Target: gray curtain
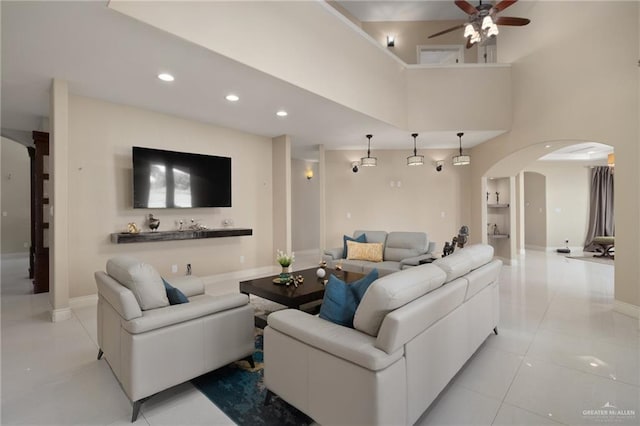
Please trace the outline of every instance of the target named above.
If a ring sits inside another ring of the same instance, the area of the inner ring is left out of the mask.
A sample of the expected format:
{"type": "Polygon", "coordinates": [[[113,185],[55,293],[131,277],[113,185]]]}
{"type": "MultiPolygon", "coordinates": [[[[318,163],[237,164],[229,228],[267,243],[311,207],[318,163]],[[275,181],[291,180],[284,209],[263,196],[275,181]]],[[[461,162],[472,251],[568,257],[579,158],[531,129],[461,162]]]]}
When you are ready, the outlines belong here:
{"type": "Polygon", "coordinates": [[[590,203],[589,226],[585,242],[584,251],[596,251],[596,245],[592,244],[593,239],[598,236],[614,236],[615,231],[614,216],[614,177],[612,168],[605,166],[600,167],[594,167],[591,172],[591,188],[590,203]]]}

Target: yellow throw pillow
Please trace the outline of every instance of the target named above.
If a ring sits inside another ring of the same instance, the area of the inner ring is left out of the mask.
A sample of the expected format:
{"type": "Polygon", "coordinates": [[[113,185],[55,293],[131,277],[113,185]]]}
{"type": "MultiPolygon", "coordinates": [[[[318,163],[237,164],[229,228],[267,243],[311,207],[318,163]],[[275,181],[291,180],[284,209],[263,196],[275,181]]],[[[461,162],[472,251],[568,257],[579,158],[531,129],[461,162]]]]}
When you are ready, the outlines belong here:
{"type": "Polygon", "coordinates": [[[383,258],[383,243],[360,243],[352,241],[347,241],[347,260],[363,260],[375,262],[382,262],[383,258]]]}

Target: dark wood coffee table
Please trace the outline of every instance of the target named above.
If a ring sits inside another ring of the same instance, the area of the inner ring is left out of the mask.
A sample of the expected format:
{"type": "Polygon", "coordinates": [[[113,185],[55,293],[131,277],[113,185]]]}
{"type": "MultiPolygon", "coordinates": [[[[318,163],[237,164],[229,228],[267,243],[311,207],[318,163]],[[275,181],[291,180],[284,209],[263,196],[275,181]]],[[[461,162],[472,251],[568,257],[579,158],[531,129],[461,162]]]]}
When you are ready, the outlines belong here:
{"type": "MultiPolygon", "coordinates": [[[[239,287],[240,292],[248,295],[252,294],[295,309],[301,309],[301,306],[323,299],[325,288],[323,281],[328,279],[330,274],[334,275],[338,278],[346,282],[353,282],[365,276],[356,272],[339,271],[327,268],[325,279],[319,279],[316,274],[317,268],[308,269],[292,272],[293,276],[302,275],[304,278],[304,282],[296,288],[292,283],[288,286],[274,283],[273,281],[278,275],[244,281],[240,282],[239,287]]],[[[264,328],[266,325],[266,318],[256,315],[255,322],[256,327],[264,328]]]]}

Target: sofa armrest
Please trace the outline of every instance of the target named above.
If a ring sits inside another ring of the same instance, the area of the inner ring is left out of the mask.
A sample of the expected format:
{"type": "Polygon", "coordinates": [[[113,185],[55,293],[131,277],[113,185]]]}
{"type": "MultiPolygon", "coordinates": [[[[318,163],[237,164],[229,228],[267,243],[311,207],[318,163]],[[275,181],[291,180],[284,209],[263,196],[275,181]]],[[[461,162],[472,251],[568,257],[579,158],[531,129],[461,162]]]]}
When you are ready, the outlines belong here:
{"type": "Polygon", "coordinates": [[[326,249],[324,250],[324,254],[323,259],[326,260],[337,260],[342,258],[344,248],[342,247],[335,247],[337,248],[326,249]],[[329,259],[325,259],[325,256],[329,257],[327,258],[329,259]]]}
{"type": "Polygon", "coordinates": [[[116,312],[125,320],[131,320],[142,316],[142,311],[132,291],[120,284],[104,272],[99,271],[94,274],[98,290],[98,294],[111,305],[116,312]]]}
{"type": "Polygon", "coordinates": [[[267,319],[268,326],[296,340],[358,365],[372,371],[378,371],[387,367],[403,357],[405,351],[401,348],[389,354],[375,347],[376,339],[364,333],[347,327],[341,326],[301,311],[292,309],[288,309],[270,314],[267,319]]]}
{"type": "Polygon", "coordinates": [[[195,276],[189,275],[191,276],[173,276],[165,279],[168,283],[177,288],[188,297],[204,294],[205,292],[204,284],[201,278],[195,276]]]}
{"type": "Polygon", "coordinates": [[[244,294],[231,294],[219,296],[203,295],[191,297],[189,303],[180,304],[143,311],[142,317],[136,318],[129,321],[123,321],[122,327],[131,334],[138,334],[170,326],[191,320],[218,313],[247,306],[247,309],[251,309],[248,303],[248,296],[244,294]]]}
{"type": "Polygon", "coordinates": [[[405,265],[407,267],[418,266],[420,261],[423,260],[429,259],[433,259],[434,257],[431,253],[427,253],[419,256],[412,257],[404,259],[400,262],[400,269],[405,269],[405,265]]]}
{"type": "Polygon", "coordinates": [[[436,242],[434,241],[430,241],[428,245],[427,253],[434,253],[436,250],[436,242]]]}

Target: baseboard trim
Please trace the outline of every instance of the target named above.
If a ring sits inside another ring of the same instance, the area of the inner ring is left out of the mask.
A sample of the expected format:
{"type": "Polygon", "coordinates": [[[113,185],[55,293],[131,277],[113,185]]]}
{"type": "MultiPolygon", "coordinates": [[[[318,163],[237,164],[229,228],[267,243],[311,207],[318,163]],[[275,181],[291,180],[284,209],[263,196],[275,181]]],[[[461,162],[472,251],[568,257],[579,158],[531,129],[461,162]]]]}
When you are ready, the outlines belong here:
{"type": "Polygon", "coordinates": [[[613,306],[614,311],[618,312],[625,315],[638,319],[640,318],[640,306],[638,306],[617,300],[614,299],[613,306]]]}
{"type": "Polygon", "coordinates": [[[321,253],[322,253],[320,249],[307,249],[303,250],[295,251],[295,254],[298,256],[302,256],[321,255],[321,253]]]}
{"type": "Polygon", "coordinates": [[[72,318],[72,313],[71,308],[67,307],[68,308],[52,309],[51,312],[51,321],[55,323],[55,322],[59,322],[67,320],[71,318],[72,318]]]}
{"type": "Polygon", "coordinates": [[[270,275],[277,273],[276,268],[279,273],[279,267],[273,266],[265,266],[263,267],[253,268],[245,270],[236,271],[225,273],[201,277],[205,285],[214,283],[219,281],[223,281],[237,279],[239,280],[244,279],[249,279],[253,277],[259,276],[270,275]]]}
{"type": "Polygon", "coordinates": [[[69,301],[70,309],[74,309],[96,305],[98,300],[98,295],[96,294],[89,295],[72,298],[69,301]]]}
{"type": "Polygon", "coordinates": [[[525,250],[545,251],[547,251],[547,247],[532,245],[525,244],[525,250]]]}

